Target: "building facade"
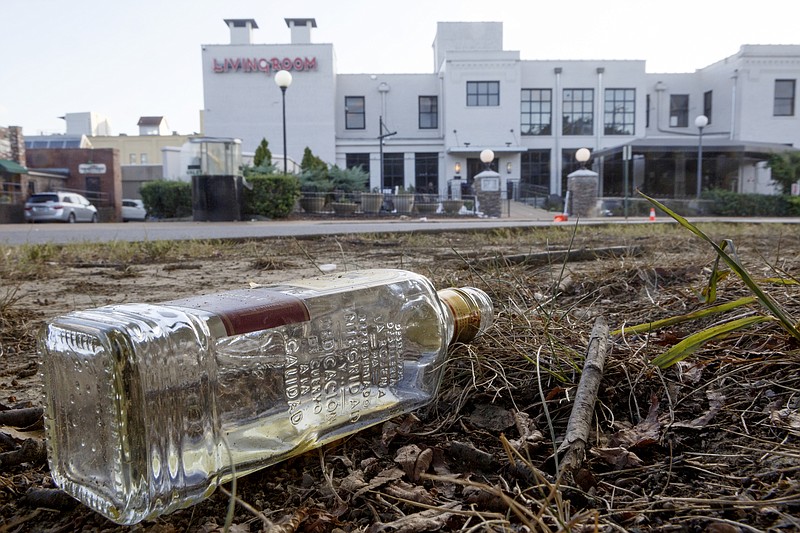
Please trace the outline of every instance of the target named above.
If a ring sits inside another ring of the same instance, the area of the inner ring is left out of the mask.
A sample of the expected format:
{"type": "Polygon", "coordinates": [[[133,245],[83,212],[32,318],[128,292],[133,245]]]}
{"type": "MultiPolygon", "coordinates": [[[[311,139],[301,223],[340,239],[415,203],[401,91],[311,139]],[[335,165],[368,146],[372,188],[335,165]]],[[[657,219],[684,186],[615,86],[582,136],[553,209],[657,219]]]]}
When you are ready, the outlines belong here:
{"type": "Polygon", "coordinates": [[[628,186],[667,196],[692,196],[696,189],[695,176],[702,167],[702,188],[724,187],[743,192],[769,192],[769,172],[763,165],[771,153],[800,146],[800,118],[797,111],[797,80],[800,75],[800,45],[744,45],[738,53],[690,74],[647,74],[645,60],[522,60],[519,52],[502,49],[502,22],[439,22],[433,43],[434,71],[426,74],[337,74],[333,45],[311,43],[315,19],[285,19],[292,37],[289,44],[254,44],[251,33],[258,27],[254,19],[225,20],[230,29],[230,44],[202,45],[204,96],[203,125],[206,136],[241,138],[243,152],[252,152],[264,137],[275,155],[282,153],[283,97],[273,78],[278,70],[288,70],[294,78],[285,93],[286,149],[289,158],[299,161],[306,147],[327,162],[342,167],[361,166],[370,172],[370,188],[423,187],[447,195],[458,182],[467,182],[484,168],[478,156],[487,147],[495,152],[494,168],[516,194],[564,194],[567,175],[577,168],[573,154],[584,146],[594,153],[593,163],[601,177],[601,196],[621,195],[628,186]],[[694,121],[699,114],[709,119],[701,134],[694,121]],[[698,167],[698,145],[701,139],[707,151],[698,167]],[[630,184],[622,181],[630,171],[630,184]]]}

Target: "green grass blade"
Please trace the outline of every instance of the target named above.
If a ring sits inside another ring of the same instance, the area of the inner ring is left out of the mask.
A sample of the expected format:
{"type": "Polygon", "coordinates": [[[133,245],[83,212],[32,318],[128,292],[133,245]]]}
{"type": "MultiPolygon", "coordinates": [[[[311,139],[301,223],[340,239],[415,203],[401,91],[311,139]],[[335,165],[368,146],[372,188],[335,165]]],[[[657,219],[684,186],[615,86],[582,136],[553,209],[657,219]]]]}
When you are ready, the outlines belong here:
{"type": "Polygon", "coordinates": [[[612,336],[617,335],[623,332],[632,334],[652,331],[673,325],[717,314],[721,314],[740,307],[754,303],[758,299],[752,297],[744,297],[731,302],[681,315],[650,322],[640,324],[615,330],[609,333],[612,336]]]}
{"type": "Polygon", "coordinates": [[[726,336],[734,331],[745,328],[753,324],[769,321],[775,321],[775,317],[760,315],[756,315],[742,318],[721,324],[693,334],[687,337],[662,354],[653,359],[652,364],[662,369],[667,368],[688,357],[708,341],[726,336]]]}
{"type": "Polygon", "coordinates": [[[797,328],[796,323],[775,301],[771,296],[763,291],[746,270],[721,247],[698,228],[687,220],[656,200],[640,192],[641,195],[654,205],[666,213],[684,227],[711,245],[717,253],[740,278],[758,299],[792,336],[800,341],[800,332],[797,328]]]}
{"type": "Polygon", "coordinates": [[[780,278],[765,278],[761,280],[762,282],[774,285],[785,286],[796,285],[800,285],[799,281],[794,279],[780,278]]]}

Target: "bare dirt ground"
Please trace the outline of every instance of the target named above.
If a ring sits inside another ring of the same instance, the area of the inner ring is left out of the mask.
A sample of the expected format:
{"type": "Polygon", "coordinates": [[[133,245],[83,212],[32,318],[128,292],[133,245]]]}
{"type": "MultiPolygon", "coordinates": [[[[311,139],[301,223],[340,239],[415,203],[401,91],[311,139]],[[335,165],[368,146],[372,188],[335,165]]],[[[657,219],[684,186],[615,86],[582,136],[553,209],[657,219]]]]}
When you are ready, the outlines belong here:
{"type": "MultiPolygon", "coordinates": [[[[680,364],[661,371],[650,361],[691,333],[727,320],[728,314],[673,325],[648,334],[612,333],[619,328],[707,308],[698,298],[716,257],[710,246],[675,224],[655,224],[636,227],[583,227],[412,235],[377,235],[228,242],[152,242],[99,245],[0,247],[0,418],[0,512],[0,532],[135,531],[162,532],[351,531],[687,531],[712,532],[800,531],[800,343],[776,322],[764,322],[706,344],[680,364]],[[130,527],[118,526],[54,489],[42,447],[41,388],[34,334],[46,319],[74,310],[121,302],[154,302],[316,274],[322,264],[335,264],[338,271],[372,267],[404,268],[428,275],[438,287],[472,285],[488,291],[495,304],[495,324],[482,339],[453,347],[437,401],[413,415],[394,420],[241,479],[233,497],[225,486],[200,505],[130,527]],[[554,452],[564,438],[592,332],[601,317],[612,331],[583,460],[573,468],[562,469],[554,452]],[[568,249],[586,251],[571,258],[542,252],[568,249]],[[232,496],[236,501],[233,516],[225,519],[232,496]]],[[[800,308],[800,234],[796,226],[714,225],[703,228],[717,241],[731,238],[740,261],[796,321],[800,308]]],[[[717,305],[751,294],[733,274],[720,281],[717,305]]],[[[738,317],[766,313],[757,302],[731,312],[738,317]]]]}

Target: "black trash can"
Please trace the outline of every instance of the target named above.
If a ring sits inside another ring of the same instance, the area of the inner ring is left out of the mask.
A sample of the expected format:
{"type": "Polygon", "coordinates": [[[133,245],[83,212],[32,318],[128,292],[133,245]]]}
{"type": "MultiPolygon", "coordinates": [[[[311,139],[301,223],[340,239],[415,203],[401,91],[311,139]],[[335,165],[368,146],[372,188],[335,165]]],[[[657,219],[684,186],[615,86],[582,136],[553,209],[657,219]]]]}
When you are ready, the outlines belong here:
{"type": "Polygon", "coordinates": [[[194,221],[210,221],[214,222],[225,221],[241,221],[242,201],[242,176],[197,175],[192,177],[192,205],[194,221]]]}

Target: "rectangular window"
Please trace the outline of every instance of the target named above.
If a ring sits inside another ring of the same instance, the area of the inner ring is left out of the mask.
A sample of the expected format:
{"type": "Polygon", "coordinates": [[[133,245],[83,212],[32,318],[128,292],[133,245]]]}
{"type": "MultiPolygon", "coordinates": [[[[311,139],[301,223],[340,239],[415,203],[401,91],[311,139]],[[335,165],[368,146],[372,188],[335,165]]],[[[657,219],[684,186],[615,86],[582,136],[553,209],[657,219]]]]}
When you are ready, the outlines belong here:
{"type": "Polygon", "coordinates": [[[499,81],[473,81],[467,83],[467,106],[499,106],[499,81]]]}
{"type": "Polygon", "coordinates": [[[345,123],[346,129],[365,129],[365,98],[362,96],[345,96],[345,123]]]}
{"type": "Polygon", "coordinates": [[[670,112],[669,127],[688,127],[689,101],[689,95],[683,94],[677,95],[670,95],[670,112]]]}
{"type": "Polygon", "coordinates": [[[419,96],[419,129],[434,129],[438,128],[438,96],[419,96]]]}
{"type": "Polygon", "coordinates": [[[712,122],[712,104],[713,102],[712,91],[708,91],[704,93],[704,104],[703,108],[704,108],[703,114],[707,117],[709,126],[712,122]]]}
{"type": "Polygon", "coordinates": [[[604,130],[605,135],[634,135],[635,131],[635,89],[605,89],[604,130]]]}
{"type": "Polygon", "coordinates": [[[593,89],[564,89],[563,94],[563,113],[562,118],[563,122],[562,131],[564,135],[593,135],[593,89]]]}
{"type": "Polygon", "coordinates": [[[795,112],[795,102],[796,80],[792,79],[779,79],[775,81],[774,116],[794,116],[795,112]]]}
{"type": "Polygon", "coordinates": [[[522,89],[521,96],[521,113],[520,126],[522,135],[551,135],[552,129],[552,93],[551,89],[522,89]]]}
{"type": "Polygon", "coordinates": [[[529,150],[521,154],[520,182],[521,180],[520,192],[522,197],[539,197],[549,194],[550,190],[550,149],[542,149],[540,150],[529,150]]]}
{"type": "Polygon", "coordinates": [[[415,188],[418,193],[434,194],[438,192],[439,174],[439,157],[437,152],[423,152],[421,153],[415,153],[415,188]]]}
{"type": "Polygon", "coordinates": [[[383,187],[389,189],[393,189],[396,187],[403,187],[405,182],[404,179],[404,153],[383,153],[383,187]]]}
{"type": "Polygon", "coordinates": [[[348,169],[360,167],[363,170],[368,173],[370,169],[370,153],[346,153],[346,168],[348,169]]]}
{"type": "Polygon", "coordinates": [[[148,155],[145,153],[141,153],[140,156],[140,161],[142,165],[144,165],[148,164],[148,155]]]}
{"type": "Polygon", "coordinates": [[[137,155],[134,153],[130,153],[129,156],[129,164],[134,165],[137,163],[137,155]]]}

